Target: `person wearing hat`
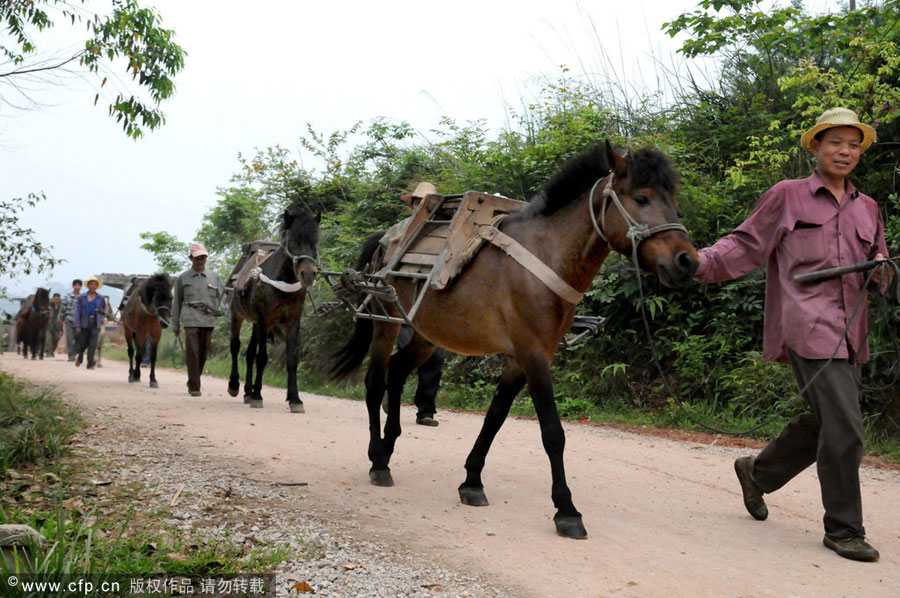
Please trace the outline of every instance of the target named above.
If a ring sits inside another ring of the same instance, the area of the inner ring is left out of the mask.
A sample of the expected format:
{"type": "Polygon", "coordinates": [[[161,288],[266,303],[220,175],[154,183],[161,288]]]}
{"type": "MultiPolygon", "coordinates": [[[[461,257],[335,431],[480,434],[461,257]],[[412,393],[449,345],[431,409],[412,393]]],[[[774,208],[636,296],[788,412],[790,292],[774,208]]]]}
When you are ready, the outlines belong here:
{"type": "Polygon", "coordinates": [[[176,278],[173,300],[171,324],[174,333],[178,335],[183,326],[185,331],[185,359],[188,372],[187,390],[191,396],[201,396],[201,377],[208,353],[216,320],[214,315],[224,293],[224,286],[218,273],[212,270],[206,271],[208,252],[202,243],[195,243],[190,246],[189,255],[192,266],[176,278]]]}
{"type": "Polygon", "coordinates": [[[65,329],[67,355],[68,361],[74,361],[79,340],[75,330],[74,319],[75,308],[83,286],[82,279],[74,279],[72,282],[72,293],[67,295],[62,301],[62,306],[60,312],[60,320],[64,323],[65,329]]]}
{"type": "Polygon", "coordinates": [[[82,364],[85,348],[88,352],[87,370],[92,370],[96,368],[95,357],[101,326],[103,326],[106,303],[104,297],[97,292],[103,285],[102,281],[96,276],[92,276],[85,281],[88,291],[87,293],[78,297],[74,313],[74,326],[79,339],[75,360],[75,366],[78,367],[82,364]]]}
{"type": "MultiPolygon", "coordinates": [[[[417,368],[417,387],[413,402],[417,406],[416,424],[432,427],[438,426],[439,422],[435,419],[436,411],[436,400],[447,350],[438,347],[429,359],[417,368]]],[[[403,237],[412,219],[412,214],[389,229],[381,238],[382,254],[386,255],[397,248],[390,246],[398,244],[403,237]]],[[[437,190],[433,182],[423,181],[418,183],[412,193],[401,195],[401,199],[415,212],[422,200],[428,195],[437,194],[437,190]]],[[[403,326],[397,338],[397,348],[400,352],[409,345],[413,337],[412,330],[409,326],[403,326]]],[[[386,413],[386,397],[382,403],[386,413]]]]}
{"type": "MultiPolygon", "coordinates": [[[[857,273],[813,283],[794,283],[794,274],[870,260],[886,260],[887,253],[882,215],[875,200],[857,190],[848,178],[864,152],[876,139],[875,131],[847,108],[826,109],[815,126],[802,136],[801,145],[815,156],[816,169],[808,178],[780,181],[763,195],[752,214],[730,234],[701,251],[697,278],[705,283],[732,280],[766,264],[766,286],[763,359],[790,363],[797,381],[811,410],[796,417],[758,455],[738,458],[734,465],[747,511],[757,520],[766,520],[768,512],[763,495],[778,490],[806,468],[816,462],[824,511],[824,545],[845,558],[874,562],[880,555],[865,539],[858,468],[863,454],[864,433],[854,366],[868,360],[865,274],[857,273]],[[851,323],[852,313],[859,300],[862,307],[851,323]]],[[[879,268],[874,281],[881,286],[885,268],[879,268]]]]}

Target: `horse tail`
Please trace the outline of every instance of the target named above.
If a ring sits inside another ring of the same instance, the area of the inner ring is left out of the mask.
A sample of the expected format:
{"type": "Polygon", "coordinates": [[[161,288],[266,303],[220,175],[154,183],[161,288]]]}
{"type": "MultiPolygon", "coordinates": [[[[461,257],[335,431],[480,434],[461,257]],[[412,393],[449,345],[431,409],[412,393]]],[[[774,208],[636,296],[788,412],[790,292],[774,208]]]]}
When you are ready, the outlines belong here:
{"type": "MultiPolygon", "coordinates": [[[[343,380],[359,368],[365,357],[371,344],[373,335],[373,321],[360,318],[356,323],[353,334],[349,341],[332,354],[332,363],[329,374],[331,380],[343,380]]],[[[371,235],[363,241],[359,257],[355,265],[356,270],[362,272],[370,272],[370,266],[385,232],[378,232],[371,235]]],[[[379,268],[376,263],[374,269],[379,268]]]]}
{"type": "Polygon", "coordinates": [[[332,354],[332,362],[329,373],[330,379],[336,381],[345,379],[358,369],[367,355],[373,336],[373,321],[366,319],[359,319],[356,323],[352,337],[341,347],[332,354]]]}

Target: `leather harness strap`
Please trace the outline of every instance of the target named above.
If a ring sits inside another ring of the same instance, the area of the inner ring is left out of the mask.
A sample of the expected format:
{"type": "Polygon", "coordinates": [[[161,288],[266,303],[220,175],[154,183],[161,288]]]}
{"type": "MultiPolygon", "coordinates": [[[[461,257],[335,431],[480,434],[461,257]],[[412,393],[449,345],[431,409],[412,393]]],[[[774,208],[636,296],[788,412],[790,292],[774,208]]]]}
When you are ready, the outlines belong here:
{"type": "Polygon", "coordinates": [[[584,295],[573,288],[554,271],[540,260],[524,247],[512,238],[493,226],[484,226],[479,229],[479,236],[500,249],[529,271],[554,292],[567,302],[578,305],[584,295]]]}

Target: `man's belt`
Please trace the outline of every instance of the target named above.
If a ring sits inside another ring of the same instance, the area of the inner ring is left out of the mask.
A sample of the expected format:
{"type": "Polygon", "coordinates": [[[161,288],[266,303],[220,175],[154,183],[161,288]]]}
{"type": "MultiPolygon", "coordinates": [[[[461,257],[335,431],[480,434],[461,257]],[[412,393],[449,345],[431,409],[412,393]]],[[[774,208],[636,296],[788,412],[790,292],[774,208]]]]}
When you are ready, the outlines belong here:
{"type": "Polygon", "coordinates": [[[218,317],[224,316],[225,314],[219,310],[201,301],[190,301],[185,303],[186,305],[198,311],[204,315],[218,317]]]}

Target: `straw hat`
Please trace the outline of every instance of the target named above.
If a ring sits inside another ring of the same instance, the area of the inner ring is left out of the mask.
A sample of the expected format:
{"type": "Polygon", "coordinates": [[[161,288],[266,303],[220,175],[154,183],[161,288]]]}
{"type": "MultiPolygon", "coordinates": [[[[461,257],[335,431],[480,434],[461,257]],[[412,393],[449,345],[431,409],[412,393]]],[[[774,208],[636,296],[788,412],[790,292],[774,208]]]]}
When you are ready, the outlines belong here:
{"type": "Polygon", "coordinates": [[[411,203],[412,199],[421,199],[430,194],[437,194],[437,188],[430,182],[424,181],[419,183],[411,194],[406,194],[401,196],[404,202],[411,203]]]}
{"type": "Polygon", "coordinates": [[[201,256],[208,256],[208,251],[202,243],[196,242],[191,245],[189,252],[189,257],[193,258],[201,256]]]}
{"type": "Polygon", "coordinates": [[[97,289],[102,288],[103,284],[103,281],[101,280],[96,276],[91,276],[91,277],[85,280],[85,286],[86,286],[92,281],[99,283],[97,289]]]}
{"type": "Polygon", "coordinates": [[[816,135],[822,131],[831,128],[846,126],[850,126],[859,129],[862,133],[861,151],[865,151],[871,144],[877,140],[877,136],[875,130],[870,126],[860,122],[856,113],[849,109],[841,107],[836,107],[825,111],[819,118],[816,125],[801,137],[801,146],[811,150],[811,144],[816,135]]]}

